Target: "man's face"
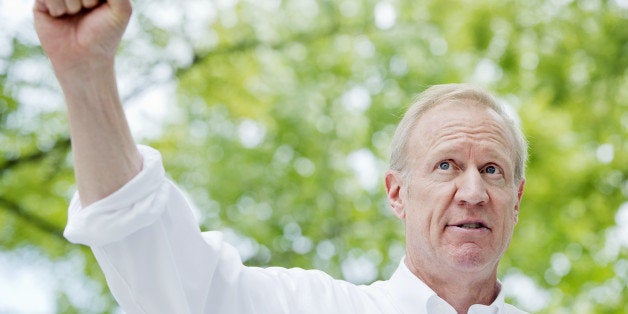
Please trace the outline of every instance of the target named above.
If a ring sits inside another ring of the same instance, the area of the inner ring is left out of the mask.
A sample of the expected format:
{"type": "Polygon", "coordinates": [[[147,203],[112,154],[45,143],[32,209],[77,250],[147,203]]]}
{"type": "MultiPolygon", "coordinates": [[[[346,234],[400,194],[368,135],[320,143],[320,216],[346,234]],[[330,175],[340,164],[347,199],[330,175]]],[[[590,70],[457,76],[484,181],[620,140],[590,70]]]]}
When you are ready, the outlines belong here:
{"type": "Polygon", "coordinates": [[[435,106],[423,115],[410,135],[406,151],[406,176],[390,170],[386,177],[386,182],[390,204],[398,217],[404,221],[406,229],[407,265],[413,272],[426,273],[442,272],[457,277],[462,271],[471,274],[483,273],[488,274],[495,272],[500,258],[509,244],[518,215],[519,205],[525,180],[514,182],[515,161],[514,142],[503,121],[492,109],[467,101],[463,103],[446,103],[435,106]]]}

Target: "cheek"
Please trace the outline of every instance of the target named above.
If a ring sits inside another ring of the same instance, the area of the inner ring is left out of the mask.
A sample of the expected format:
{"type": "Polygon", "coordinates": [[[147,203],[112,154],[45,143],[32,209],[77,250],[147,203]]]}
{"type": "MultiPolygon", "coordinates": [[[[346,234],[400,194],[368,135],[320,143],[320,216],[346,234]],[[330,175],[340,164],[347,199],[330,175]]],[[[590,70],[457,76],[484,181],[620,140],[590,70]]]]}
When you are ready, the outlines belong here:
{"type": "Polygon", "coordinates": [[[414,251],[423,251],[426,247],[430,247],[430,239],[432,238],[431,231],[435,229],[430,224],[430,217],[426,215],[419,210],[408,212],[405,222],[405,231],[406,245],[414,251]]]}
{"type": "Polygon", "coordinates": [[[409,225],[420,228],[420,232],[428,233],[431,225],[437,225],[446,211],[453,197],[455,188],[452,183],[426,182],[419,182],[413,182],[414,189],[411,188],[408,192],[406,200],[406,214],[407,212],[406,223],[409,225]]]}
{"type": "Polygon", "coordinates": [[[518,218],[518,214],[516,208],[516,195],[511,195],[511,193],[502,193],[496,195],[494,199],[494,207],[497,212],[495,214],[501,222],[503,226],[505,233],[511,233],[514,226],[517,222],[518,218]]]}
{"type": "Polygon", "coordinates": [[[455,183],[451,180],[446,180],[435,175],[433,176],[427,176],[421,179],[418,179],[410,182],[410,187],[409,194],[411,197],[424,203],[438,202],[452,196],[455,191],[455,183]]]}

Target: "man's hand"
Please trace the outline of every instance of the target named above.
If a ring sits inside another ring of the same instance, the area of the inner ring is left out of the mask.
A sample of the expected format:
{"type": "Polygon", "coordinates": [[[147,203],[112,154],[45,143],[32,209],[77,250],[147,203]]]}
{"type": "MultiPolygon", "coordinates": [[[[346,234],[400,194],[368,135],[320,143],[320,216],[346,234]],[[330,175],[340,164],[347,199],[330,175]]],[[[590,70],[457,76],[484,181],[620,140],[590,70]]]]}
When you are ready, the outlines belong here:
{"type": "Polygon", "coordinates": [[[106,1],[92,0],[36,0],[34,7],[34,16],[35,26],[43,49],[50,59],[58,75],[70,70],[83,71],[85,67],[112,66],[116,51],[129,20],[132,11],[130,0],[110,0],[106,1]]]}

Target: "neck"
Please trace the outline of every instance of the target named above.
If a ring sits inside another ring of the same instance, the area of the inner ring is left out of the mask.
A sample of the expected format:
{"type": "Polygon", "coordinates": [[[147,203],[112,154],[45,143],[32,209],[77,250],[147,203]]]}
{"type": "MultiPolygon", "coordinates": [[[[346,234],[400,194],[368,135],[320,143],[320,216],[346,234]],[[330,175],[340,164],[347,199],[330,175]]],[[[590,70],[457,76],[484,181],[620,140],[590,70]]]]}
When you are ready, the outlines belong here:
{"type": "Polygon", "coordinates": [[[427,267],[419,267],[406,257],[406,265],[411,272],[420,279],[436,293],[441,298],[453,307],[459,313],[467,313],[472,304],[477,304],[490,305],[497,297],[500,291],[500,286],[497,281],[496,272],[497,265],[490,272],[476,271],[454,271],[446,269],[442,269],[436,272],[429,272],[427,267]]]}

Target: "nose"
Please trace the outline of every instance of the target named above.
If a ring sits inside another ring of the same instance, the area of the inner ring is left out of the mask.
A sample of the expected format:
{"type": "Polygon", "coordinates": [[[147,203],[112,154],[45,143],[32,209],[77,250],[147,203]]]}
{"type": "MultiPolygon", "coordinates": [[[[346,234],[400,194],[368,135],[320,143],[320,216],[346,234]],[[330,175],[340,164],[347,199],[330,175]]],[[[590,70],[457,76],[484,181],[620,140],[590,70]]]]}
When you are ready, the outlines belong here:
{"type": "Polygon", "coordinates": [[[456,180],[456,188],[455,201],[462,205],[484,205],[488,202],[489,198],[484,180],[481,173],[476,169],[467,169],[456,180]]]}

